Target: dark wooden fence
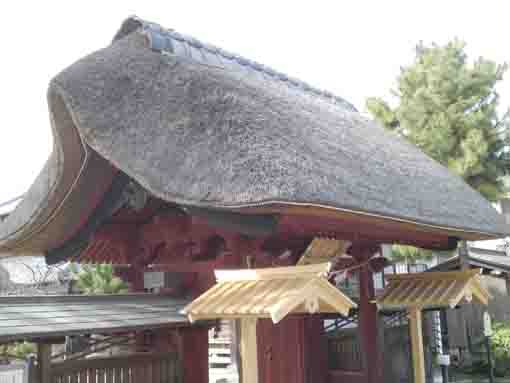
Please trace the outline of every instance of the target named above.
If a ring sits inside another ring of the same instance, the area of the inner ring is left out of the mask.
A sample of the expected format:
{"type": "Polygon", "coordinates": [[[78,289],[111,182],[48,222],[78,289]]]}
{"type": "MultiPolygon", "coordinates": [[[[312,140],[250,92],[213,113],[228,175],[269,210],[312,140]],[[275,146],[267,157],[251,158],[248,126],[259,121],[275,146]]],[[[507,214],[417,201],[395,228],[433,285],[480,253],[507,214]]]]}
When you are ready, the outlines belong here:
{"type": "Polygon", "coordinates": [[[139,354],[101,358],[91,358],[67,361],[52,364],[51,369],[51,383],[182,383],[180,367],[176,353],[152,354],[139,354]]]}
{"type": "MultiPolygon", "coordinates": [[[[329,364],[328,369],[330,378],[329,382],[365,382],[364,375],[363,356],[359,340],[359,335],[358,328],[345,328],[331,333],[327,336],[328,348],[328,360],[329,364]]],[[[384,372],[384,383],[408,383],[412,382],[412,376],[411,351],[408,325],[384,325],[384,333],[379,335],[382,342],[383,340],[384,372]]],[[[429,340],[425,337],[425,358],[427,382],[432,382],[432,354],[429,345],[429,340]]]]}
{"type": "Polygon", "coordinates": [[[507,293],[506,288],[506,281],[502,278],[498,278],[493,276],[485,275],[482,278],[482,283],[492,296],[487,307],[477,304],[465,305],[461,307],[447,311],[448,323],[449,341],[451,349],[457,349],[468,350],[475,345],[479,344],[484,340],[483,331],[483,315],[484,311],[488,311],[492,318],[493,322],[510,321],[510,297],[507,293]]]}
{"type": "Polygon", "coordinates": [[[328,337],[328,362],[330,370],[357,371],[361,371],[363,367],[362,366],[361,352],[357,328],[352,329],[346,329],[338,332],[333,336],[328,337]]]}

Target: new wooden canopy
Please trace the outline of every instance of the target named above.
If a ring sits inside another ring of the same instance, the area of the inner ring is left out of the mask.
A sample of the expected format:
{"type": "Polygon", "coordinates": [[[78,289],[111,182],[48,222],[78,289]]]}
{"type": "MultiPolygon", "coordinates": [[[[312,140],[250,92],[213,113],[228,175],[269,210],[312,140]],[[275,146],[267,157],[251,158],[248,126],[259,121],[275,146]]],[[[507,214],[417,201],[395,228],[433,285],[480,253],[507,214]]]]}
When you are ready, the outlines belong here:
{"type": "Polygon", "coordinates": [[[481,284],[480,277],[480,269],[475,269],[471,270],[450,272],[429,272],[413,274],[405,274],[393,275],[388,277],[388,284],[383,293],[377,300],[378,307],[385,310],[400,310],[412,307],[427,308],[455,307],[463,301],[470,302],[474,299],[480,303],[486,305],[490,299],[490,295],[481,284]]]}
{"type": "Polygon", "coordinates": [[[346,316],[350,309],[356,306],[350,299],[329,283],[325,276],[329,270],[330,265],[325,263],[315,265],[258,269],[216,271],[217,284],[184,308],[183,312],[193,321],[201,319],[234,318],[271,318],[273,322],[277,323],[290,313],[340,313],[346,316]]]}
{"type": "Polygon", "coordinates": [[[422,333],[422,308],[433,308],[438,309],[446,307],[454,307],[463,301],[470,303],[473,299],[482,304],[486,305],[491,296],[481,284],[479,269],[452,272],[430,272],[411,274],[401,274],[388,277],[389,283],[382,294],[377,300],[378,308],[386,310],[407,310],[409,314],[409,323],[411,338],[414,378],[414,383],[425,383],[424,355],[422,333]]]}
{"type": "Polygon", "coordinates": [[[350,309],[356,306],[351,300],[330,284],[325,277],[330,269],[330,263],[324,263],[314,265],[257,269],[222,271],[215,272],[218,283],[183,309],[183,313],[187,314],[190,320],[228,318],[239,318],[241,327],[241,355],[243,383],[258,383],[257,332],[257,318],[271,318],[273,323],[277,323],[289,314],[298,313],[338,312],[346,316],[350,309]]]}

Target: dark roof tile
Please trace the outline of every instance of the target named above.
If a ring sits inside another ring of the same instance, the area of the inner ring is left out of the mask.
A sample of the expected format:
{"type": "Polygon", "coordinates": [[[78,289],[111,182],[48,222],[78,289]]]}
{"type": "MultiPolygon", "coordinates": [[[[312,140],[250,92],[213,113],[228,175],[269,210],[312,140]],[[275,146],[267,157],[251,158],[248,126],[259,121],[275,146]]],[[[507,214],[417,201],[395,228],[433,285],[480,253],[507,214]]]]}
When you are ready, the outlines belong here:
{"type": "Polygon", "coordinates": [[[77,295],[0,297],[0,342],[4,342],[86,334],[106,334],[134,330],[189,325],[188,319],[180,311],[191,301],[147,294],[127,294],[125,295],[77,295]]]}

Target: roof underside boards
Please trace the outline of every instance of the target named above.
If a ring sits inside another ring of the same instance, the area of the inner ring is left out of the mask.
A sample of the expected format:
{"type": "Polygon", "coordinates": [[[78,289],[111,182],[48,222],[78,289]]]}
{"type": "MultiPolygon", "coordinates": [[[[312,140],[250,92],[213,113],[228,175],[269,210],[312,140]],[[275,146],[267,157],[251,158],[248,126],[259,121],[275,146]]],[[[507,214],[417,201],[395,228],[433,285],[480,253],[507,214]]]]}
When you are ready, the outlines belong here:
{"type": "Polygon", "coordinates": [[[25,296],[17,297],[0,297],[0,343],[12,341],[48,338],[71,335],[88,334],[101,334],[114,333],[139,329],[145,329],[189,325],[187,318],[179,312],[189,301],[160,296],[145,294],[127,294],[125,295],[93,295],[40,296],[34,297],[25,296]]]}
{"type": "Polygon", "coordinates": [[[455,307],[462,301],[471,302],[473,299],[485,305],[489,302],[490,296],[486,289],[481,285],[480,276],[480,269],[454,272],[428,272],[412,274],[392,275],[388,277],[389,282],[381,296],[376,300],[379,308],[386,311],[397,310],[403,310],[409,308],[416,308],[425,309],[447,307],[455,307]]]}
{"type": "Polygon", "coordinates": [[[43,251],[60,245],[94,209],[113,182],[118,169],[158,198],[179,205],[240,212],[275,214],[302,211],[341,218],[347,215],[366,218],[369,225],[378,220],[390,225],[409,224],[408,232],[420,229],[467,239],[484,239],[503,236],[510,231],[501,217],[481,195],[411,144],[358,113],[348,102],[262,65],[154,24],[130,17],[110,45],[78,61],[57,75],[49,84],[48,99],[56,149],[23,201],[0,225],[0,248],[15,250],[21,248],[43,251]]]}
{"type": "Polygon", "coordinates": [[[329,283],[322,275],[329,269],[327,264],[320,265],[285,267],[266,269],[240,270],[233,270],[217,272],[218,283],[187,306],[184,311],[189,317],[191,321],[202,319],[237,318],[271,318],[273,322],[277,323],[289,314],[318,313],[339,313],[343,315],[348,315],[350,309],[357,306],[350,299],[329,283]]]}

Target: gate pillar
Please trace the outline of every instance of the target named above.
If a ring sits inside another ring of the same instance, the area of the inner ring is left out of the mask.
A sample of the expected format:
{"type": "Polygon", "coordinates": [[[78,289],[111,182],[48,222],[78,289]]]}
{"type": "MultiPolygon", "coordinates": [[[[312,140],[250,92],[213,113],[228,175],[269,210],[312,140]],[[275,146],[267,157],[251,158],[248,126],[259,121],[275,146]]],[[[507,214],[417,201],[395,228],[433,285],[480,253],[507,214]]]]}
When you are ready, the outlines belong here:
{"type": "Polygon", "coordinates": [[[201,326],[193,326],[191,327],[183,328],[179,330],[179,358],[181,363],[182,379],[181,383],[208,383],[209,378],[208,363],[208,350],[209,346],[208,337],[208,328],[201,326]]]}

